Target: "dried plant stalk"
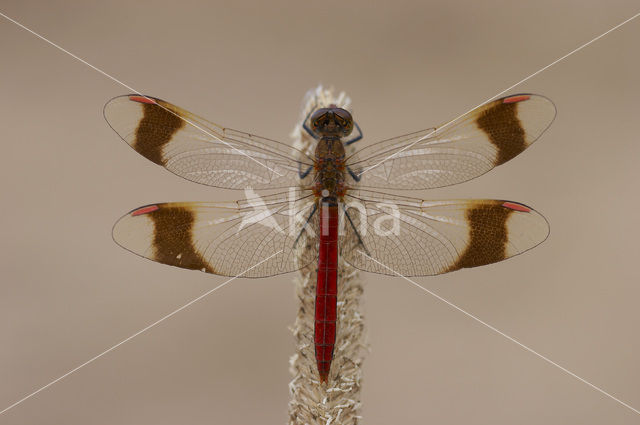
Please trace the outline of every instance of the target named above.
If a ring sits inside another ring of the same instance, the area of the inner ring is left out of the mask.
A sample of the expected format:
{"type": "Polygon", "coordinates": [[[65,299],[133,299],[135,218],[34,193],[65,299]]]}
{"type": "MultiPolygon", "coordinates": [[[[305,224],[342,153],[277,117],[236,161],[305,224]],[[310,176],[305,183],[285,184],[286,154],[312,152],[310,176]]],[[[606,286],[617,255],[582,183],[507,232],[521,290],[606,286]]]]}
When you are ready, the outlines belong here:
{"type": "MultiPolygon", "coordinates": [[[[291,425],[313,424],[334,425],[350,425],[359,423],[361,418],[359,412],[361,405],[360,395],[362,372],[361,368],[367,347],[364,341],[364,323],[360,308],[360,300],[363,290],[356,270],[340,259],[338,274],[338,318],[336,342],[331,370],[327,384],[320,384],[315,357],[313,336],[314,332],[314,315],[317,265],[313,264],[301,270],[296,278],[296,295],[299,302],[299,309],[292,330],[296,343],[296,353],[290,358],[290,368],[293,378],[289,385],[290,394],[289,413],[291,425]]],[[[317,142],[302,129],[302,122],[313,109],[334,104],[345,109],[350,110],[350,99],[342,92],[336,97],[332,91],[319,86],[307,94],[300,121],[292,133],[295,147],[312,155],[317,142]]],[[[298,255],[302,256],[306,247],[302,246],[298,255]]]]}

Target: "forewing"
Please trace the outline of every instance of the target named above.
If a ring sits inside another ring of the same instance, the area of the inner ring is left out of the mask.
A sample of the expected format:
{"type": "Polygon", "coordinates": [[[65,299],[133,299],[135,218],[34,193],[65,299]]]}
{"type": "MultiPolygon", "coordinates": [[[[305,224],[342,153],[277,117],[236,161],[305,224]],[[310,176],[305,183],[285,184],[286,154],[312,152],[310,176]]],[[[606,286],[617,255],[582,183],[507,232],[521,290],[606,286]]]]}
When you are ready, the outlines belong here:
{"type": "Polygon", "coordinates": [[[317,228],[317,213],[309,220],[314,204],[312,195],[291,190],[297,197],[289,199],[290,193],[252,199],[237,203],[224,204],[187,202],[153,204],[138,208],[122,217],[115,225],[113,231],[114,240],[124,248],[143,257],[162,263],[188,269],[193,269],[224,276],[265,277],[298,270],[316,259],[315,232],[317,228]],[[297,254],[300,247],[309,244],[302,257],[297,254]]]}
{"type": "Polygon", "coordinates": [[[313,165],[313,160],[301,152],[288,145],[272,140],[219,126],[161,99],[138,95],[124,95],[111,100],[104,106],[104,116],[115,132],[138,152],[151,161],[188,180],[211,186],[233,189],[243,189],[249,187],[256,189],[268,189],[289,187],[301,184],[300,174],[313,165]]]}
{"type": "Polygon", "coordinates": [[[371,272],[392,275],[415,276],[435,275],[469,267],[474,267],[497,262],[529,250],[545,240],[549,232],[548,223],[541,214],[520,203],[501,200],[460,200],[428,201],[361,190],[345,195],[346,218],[344,235],[341,244],[343,258],[357,268],[371,272]]]}
{"type": "Polygon", "coordinates": [[[452,185],[472,179],[513,158],[530,146],[551,124],[556,114],[555,106],[550,100],[542,96],[531,94],[518,94],[492,101],[464,115],[448,125],[386,140],[364,148],[346,161],[351,171],[349,178],[360,175],[360,187],[396,189],[426,189],[452,185]]]}

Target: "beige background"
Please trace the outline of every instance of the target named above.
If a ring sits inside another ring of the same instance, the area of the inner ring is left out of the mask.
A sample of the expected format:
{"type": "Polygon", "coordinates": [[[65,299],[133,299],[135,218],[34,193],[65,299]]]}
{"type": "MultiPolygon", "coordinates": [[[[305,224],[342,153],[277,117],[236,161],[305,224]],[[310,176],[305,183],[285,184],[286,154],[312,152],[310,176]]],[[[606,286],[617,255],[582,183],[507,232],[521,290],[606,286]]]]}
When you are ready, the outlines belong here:
{"type": "MultiPolygon", "coordinates": [[[[223,124],[287,142],[305,91],[321,82],[349,92],[368,143],[450,120],[639,11],[636,1],[425,2],[369,1],[249,2],[18,1],[2,0],[0,10],[141,92],[161,97],[223,124]]],[[[0,19],[0,113],[2,126],[0,276],[0,410],[225,280],[144,261],[116,246],[109,235],[113,222],[124,212],[149,202],[173,200],[231,200],[241,195],[184,181],[143,159],[118,139],[102,118],[102,104],[127,90],[7,21],[0,19]]],[[[552,226],[551,238],[535,250],[504,263],[417,281],[638,409],[640,408],[639,211],[638,189],[640,68],[637,46],[640,34],[638,19],[511,91],[543,93],[556,103],[559,113],[554,125],[534,147],[515,160],[474,181],[451,188],[418,193],[424,198],[495,197],[526,202],[545,214],[552,226]]],[[[296,311],[291,275],[261,280],[238,280],[1,416],[0,424],[283,424],[286,420],[288,357],[294,350],[288,329],[296,311]]],[[[402,280],[365,274],[365,311],[372,352],[365,361],[363,424],[628,424],[640,422],[639,416],[402,280]]]]}

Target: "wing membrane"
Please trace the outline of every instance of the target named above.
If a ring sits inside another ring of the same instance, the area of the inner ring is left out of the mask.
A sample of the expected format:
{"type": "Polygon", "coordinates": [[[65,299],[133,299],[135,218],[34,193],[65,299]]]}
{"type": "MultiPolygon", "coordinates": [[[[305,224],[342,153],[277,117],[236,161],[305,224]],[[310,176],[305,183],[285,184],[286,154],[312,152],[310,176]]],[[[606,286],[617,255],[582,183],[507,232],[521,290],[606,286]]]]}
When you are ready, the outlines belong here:
{"type": "Polygon", "coordinates": [[[314,229],[317,229],[317,213],[310,217],[314,204],[314,197],[305,191],[291,191],[291,194],[282,194],[227,204],[186,202],[153,204],[138,208],[122,217],[115,225],[113,231],[114,240],[124,248],[143,257],[162,263],[188,269],[194,269],[225,276],[264,277],[298,270],[317,258],[314,229]],[[299,252],[299,248],[307,245],[308,249],[299,252]]]}
{"type": "Polygon", "coordinates": [[[470,180],[515,157],[532,144],[551,124],[557,111],[550,100],[542,96],[530,94],[520,94],[506,97],[490,102],[459,118],[449,125],[434,129],[429,129],[376,143],[361,150],[346,161],[350,169],[361,178],[360,187],[396,189],[426,189],[446,186],[470,180]]]}
{"type": "Polygon", "coordinates": [[[313,165],[313,160],[301,152],[288,145],[272,140],[219,126],[161,99],[137,95],[126,95],[114,98],[105,105],[104,115],[110,126],[134,149],[151,161],[188,180],[211,186],[233,189],[243,189],[249,187],[256,189],[284,188],[301,184],[300,174],[313,165]]]}
{"type": "Polygon", "coordinates": [[[346,221],[341,253],[347,261],[357,268],[371,272],[392,275],[416,276],[435,275],[460,269],[494,263],[524,252],[543,242],[549,233],[548,223],[542,215],[520,203],[498,200],[460,200],[426,201],[362,190],[345,195],[345,207],[349,217],[346,221]]]}

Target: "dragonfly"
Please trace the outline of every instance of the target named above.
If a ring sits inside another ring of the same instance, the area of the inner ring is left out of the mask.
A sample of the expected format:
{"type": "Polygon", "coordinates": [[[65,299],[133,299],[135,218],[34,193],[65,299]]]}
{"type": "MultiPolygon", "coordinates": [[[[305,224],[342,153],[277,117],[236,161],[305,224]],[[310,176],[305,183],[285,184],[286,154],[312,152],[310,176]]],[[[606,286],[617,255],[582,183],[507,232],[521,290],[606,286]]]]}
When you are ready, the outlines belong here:
{"type": "Polygon", "coordinates": [[[113,239],[125,249],[155,262],[225,276],[261,278],[315,267],[317,275],[315,307],[314,349],[320,383],[328,382],[336,342],[338,278],[340,260],[366,272],[398,276],[430,276],[498,262],[526,251],[545,241],[549,233],[548,221],[531,207],[515,201],[480,199],[426,200],[400,195],[399,190],[432,189],[471,180],[516,157],[540,137],[556,117],[556,106],[546,97],[533,94],[515,94],[492,101],[444,125],[373,143],[358,150],[353,145],[364,137],[349,111],[334,105],[316,105],[303,122],[303,130],[314,139],[314,149],[303,151],[281,142],[220,126],[161,99],[132,93],[108,101],[104,108],[104,117],[116,133],[141,155],[184,179],[209,186],[245,191],[245,199],[233,202],[182,202],[149,204],[132,210],[118,220],[113,229],[113,239]],[[254,190],[264,190],[268,193],[260,197],[254,190]]]}

